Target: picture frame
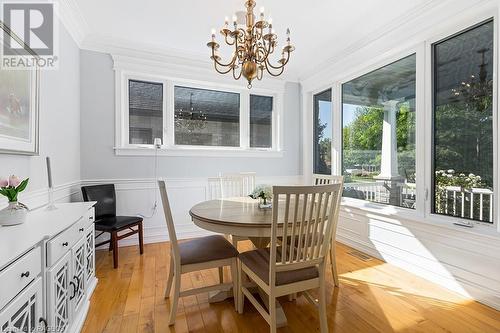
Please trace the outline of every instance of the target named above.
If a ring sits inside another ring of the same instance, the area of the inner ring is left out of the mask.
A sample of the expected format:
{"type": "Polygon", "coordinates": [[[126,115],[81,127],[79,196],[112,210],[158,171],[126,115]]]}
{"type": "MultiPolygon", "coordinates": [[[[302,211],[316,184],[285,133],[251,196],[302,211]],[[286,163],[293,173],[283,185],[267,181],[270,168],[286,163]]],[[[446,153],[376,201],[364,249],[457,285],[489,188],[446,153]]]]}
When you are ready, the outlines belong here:
{"type": "MultiPolygon", "coordinates": [[[[8,69],[2,68],[0,72],[0,154],[39,155],[39,126],[40,70],[37,66],[30,69],[8,69]]],[[[11,43],[15,41],[26,49],[28,47],[0,20],[0,47],[4,48],[5,38],[10,38],[11,43]]],[[[38,57],[32,50],[29,57],[38,57]]]]}

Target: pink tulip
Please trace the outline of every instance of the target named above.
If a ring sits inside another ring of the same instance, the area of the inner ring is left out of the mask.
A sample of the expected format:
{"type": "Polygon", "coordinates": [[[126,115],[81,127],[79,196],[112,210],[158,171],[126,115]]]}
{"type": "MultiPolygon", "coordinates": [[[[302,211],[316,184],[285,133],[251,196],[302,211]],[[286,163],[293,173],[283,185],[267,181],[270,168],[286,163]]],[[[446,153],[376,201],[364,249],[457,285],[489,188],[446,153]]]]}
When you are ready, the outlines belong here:
{"type": "Polygon", "coordinates": [[[13,175],[12,174],[9,178],[9,185],[12,187],[17,187],[21,182],[21,181],[17,176],[13,175]]]}
{"type": "Polygon", "coordinates": [[[6,187],[10,184],[9,183],[8,179],[4,178],[0,178],[0,188],[5,187],[6,187]]]}

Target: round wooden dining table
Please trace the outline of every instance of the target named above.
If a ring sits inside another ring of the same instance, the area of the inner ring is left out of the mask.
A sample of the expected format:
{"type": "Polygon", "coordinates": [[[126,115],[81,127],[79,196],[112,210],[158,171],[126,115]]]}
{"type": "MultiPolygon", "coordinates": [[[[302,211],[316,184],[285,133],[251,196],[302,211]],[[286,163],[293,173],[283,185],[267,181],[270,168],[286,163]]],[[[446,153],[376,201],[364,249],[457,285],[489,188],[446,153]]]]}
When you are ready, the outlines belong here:
{"type": "MultiPolygon", "coordinates": [[[[271,233],[272,213],[272,209],[265,209],[259,208],[259,201],[248,197],[237,197],[206,201],[195,205],[190,209],[190,214],[194,223],[200,228],[217,233],[229,235],[238,240],[248,239],[258,248],[265,248],[269,243],[271,233]]],[[[287,326],[287,319],[278,301],[277,304],[277,327],[287,326]]],[[[211,302],[220,301],[230,296],[229,294],[220,294],[211,296],[211,302]]],[[[266,296],[261,292],[262,300],[266,303],[266,296]]]]}
{"type": "Polygon", "coordinates": [[[212,200],[199,203],[191,208],[190,214],[194,223],[199,227],[206,230],[218,233],[229,235],[239,239],[249,239],[258,248],[262,248],[267,246],[269,242],[271,232],[272,214],[272,209],[265,209],[259,208],[259,201],[248,197],[238,197],[216,200],[212,200]]]}

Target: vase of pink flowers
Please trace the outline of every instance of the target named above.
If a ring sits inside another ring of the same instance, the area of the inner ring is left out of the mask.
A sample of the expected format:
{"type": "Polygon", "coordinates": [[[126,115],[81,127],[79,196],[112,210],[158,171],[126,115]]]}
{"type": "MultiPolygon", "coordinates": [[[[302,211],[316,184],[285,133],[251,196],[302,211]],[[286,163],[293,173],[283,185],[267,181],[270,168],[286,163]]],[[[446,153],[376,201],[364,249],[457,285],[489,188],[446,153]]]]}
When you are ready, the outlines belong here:
{"type": "Polygon", "coordinates": [[[7,226],[21,224],[25,222],[28,210],[26,206],[18,201],[18,194],[24,190],[27,186],[29,179],[21,180],[18,176],[12,175],[8,178],[0,178],[0,194],[8,198],[8,206],[0,211],[0,225],[7,226]]]}

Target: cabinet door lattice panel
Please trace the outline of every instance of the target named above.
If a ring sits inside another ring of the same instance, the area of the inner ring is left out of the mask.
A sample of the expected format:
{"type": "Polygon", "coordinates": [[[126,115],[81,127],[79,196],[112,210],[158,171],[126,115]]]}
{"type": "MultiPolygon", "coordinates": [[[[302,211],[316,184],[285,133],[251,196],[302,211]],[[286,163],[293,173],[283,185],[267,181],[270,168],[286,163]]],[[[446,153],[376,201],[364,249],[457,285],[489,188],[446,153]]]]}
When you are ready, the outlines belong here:
{"type": "Polygon", "coordinates": [[[72,301],[73,299],[75,310],[79,307],[83,300],[85,291],[84,287],[85,283],[85,252],[86,240],[83,239],[74,246],[73,261],[73,283],[75,283],[74,293],[71,297],[72,301]]]}
{"type": "Polygon", "coordinates": [[[49,319],[49,325],[54,327],[59,332],[64,332],[68,329],[70,317],[70,304],[69,300],[70,280],[70,253],[67,253],[60,261],[59,263],[52,267],[49,272],[48,285],[49,292],[50,292],[48,313],[49,319]]]}
{"type": "Polygon", "coordinates": [[[39,324],[42,312],[42,285],[41,278],[38,279],[0,313],[0,323],[1,333],[6,332],[10,333],[17,332],[27,332],[25,333],[40,332],[40,324],[39,324]]]}
{"type": "Polygon", "coordinates": [[[89,282],[94,275],[95,270],[94,245],[95,238],[94,235],[94,226],[92,223],[92,225],[88,230],[86,236],[85,255],[86,259],[85,276],[86,282],[89,283],[89,282]]]}

